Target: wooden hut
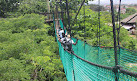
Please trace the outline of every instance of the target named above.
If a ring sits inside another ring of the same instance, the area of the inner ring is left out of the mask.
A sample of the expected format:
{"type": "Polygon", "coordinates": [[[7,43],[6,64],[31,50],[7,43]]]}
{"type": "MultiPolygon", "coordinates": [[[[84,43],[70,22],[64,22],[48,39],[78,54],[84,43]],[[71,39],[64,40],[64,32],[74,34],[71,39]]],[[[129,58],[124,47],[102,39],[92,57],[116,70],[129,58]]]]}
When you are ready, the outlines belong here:
{"type": "Polygon", "coordinates": [[[130,16],[126,18],[121,21],[122,27],[123,27],[129,31],[132,29],[137,29],[137,13],[136,13],[132,15],[130,15],[130,16]]]}

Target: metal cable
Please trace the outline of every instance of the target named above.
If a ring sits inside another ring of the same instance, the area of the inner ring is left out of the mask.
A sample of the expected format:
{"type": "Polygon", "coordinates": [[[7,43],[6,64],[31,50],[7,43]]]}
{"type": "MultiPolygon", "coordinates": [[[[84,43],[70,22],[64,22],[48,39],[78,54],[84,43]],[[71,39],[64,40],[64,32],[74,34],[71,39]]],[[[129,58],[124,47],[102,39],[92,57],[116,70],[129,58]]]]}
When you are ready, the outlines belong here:
{"type": "MultiPolygon", "coordinates": [[[[74,21],[73,21],[74,23],[76,19],[83,5],[85,1],[86,0],[82,0],[84,1],[82,2],[80,7],[75,17],[74,21]]],[[[71,28],[74,24],[73,22],[72,25],[71,28]]]]}

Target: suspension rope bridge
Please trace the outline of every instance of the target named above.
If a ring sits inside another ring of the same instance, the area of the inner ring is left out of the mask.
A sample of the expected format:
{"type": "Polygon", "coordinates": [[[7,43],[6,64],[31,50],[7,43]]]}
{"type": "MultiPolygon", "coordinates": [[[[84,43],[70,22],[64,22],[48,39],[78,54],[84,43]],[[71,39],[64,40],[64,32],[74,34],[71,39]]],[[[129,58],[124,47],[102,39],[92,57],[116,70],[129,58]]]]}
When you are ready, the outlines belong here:
{"type": "MultiPolygon", "coordinates": [[[[136,72],[137,72],[137,69],[134,69],[137,67],[128,67],[128,64],[135,64],[137,61],[136,57],[137,58],[136,54],[137,54],[136,52],[133,52],[121,47],[120,49],[119,58],[119,63],[122,68],[120,67],[118,75],[115,76],[115,67],[112,66],[115,66],[114,57],[114,48],[104,47],[93,46],[86,44],[85,45],[85,51],[84,48],[84,42],[80,40],[78,40],[78,42],[76,46],[73,46],[74,53],[70,53],[69,51],[65,50],[59,41],[58,40],[59,50],[60,57],[62,61],[65,73],[68,81],[115,81],[115,77],[119,77],[119,81],[137,81],[137,73],[133,73],[136,72]],[[100,50],[97,49],[99,48],[100,50]],[[99,56],[98,54],[99,51],[99,56]],[[129,72],[130,71],[132,72],[129,72]]],[[[62,24],[64,23],[60,22],[61,26],[63,26],[62,24]]],[[[74,42],[75,41],[77,40],[73,38],[74,42]]],[[[54,22],[54,28],[55,26],[55,20],[54,22]]]]}
{"type": "MultiPolygon", "coordinates": [[[[55,32],[56,38],[58,43],[59,49],[60,58],[61,58],[64,69],[65,74],[68,81],[137,81],[137,53],[136,51],[132,51],[119,46],[109,47],[93,46],[92,46],[81,40],[80,41],[79,39],[77,44],[72,46],[74,52],[67,51],[58,40],[56,33],[56,28],[57,30],[56,23],[54,15],[53,13],[53,20],[55,32]],[[115,52],[119,52],[117,54],[117,57],[115,56],[115,52]],[[115,50],[117,47],[119,48],[117,51],[115,50]],[[116,61],[117,59],[117,63],[116,61]]],[[[60,18],[59,23],[62,29],[64,28],[62,20],[60,18]]],[[[73,41],[76,41],[76,39],[72,37],[73,41]]],[[[116,29],[114,28],[113,28],[114,30],[116,29]]]]}

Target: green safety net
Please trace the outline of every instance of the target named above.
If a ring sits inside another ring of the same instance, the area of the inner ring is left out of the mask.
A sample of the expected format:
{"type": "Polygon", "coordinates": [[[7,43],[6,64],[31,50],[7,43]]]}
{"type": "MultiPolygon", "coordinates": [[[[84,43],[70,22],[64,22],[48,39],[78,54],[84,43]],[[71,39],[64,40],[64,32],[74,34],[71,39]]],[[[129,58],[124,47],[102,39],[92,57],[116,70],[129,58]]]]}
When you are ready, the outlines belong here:
{"type": "MultiPolygon", "coordinates": [[[[75,45],[73,45],[73,48],[74,54],[71,53],[65,50],[64,49],[59,41],[57,40],[59,47],[59,52],[60,56],[64,69],[64,71],[66,75],[68,81],[115,81],[115,77],[118,77],[119,79],[119,81],[137,81],[137,77],[131,76],[124,73],[121,73],[119,70],[118,74],[115,75],[114,71],[111,69],[109,69],[97,66],[90,63],[94,63],[96,64],[110,67],[114,67],[115,65],[114,52],[114,48],[106,47],[104,47],[92,46],[80,40],[77,41],[79,42],[75,45]],[[75,54],[77,55],[74,55],[75,54]]],[[[124,69],[133,72],[137,72],[137,53],[135,52],[130,51],[123,48],[120,48],[118,51],[118,60],[120,67],[121,65],[123,70],[124,69]]],[[[61,28],[63,28],[63,24],[61,20],[60,19],[60,24],[61,28]]],[[[76,39],[72,38],[75,43],[76,39]]],[[[56,24],[54,20],[54,27],[56,26],[55,23],[56,24]]],[[[56,34],[56,29],[55,32],[56,34]]],[[[52,18],[54,19],[54,17],[52,18]]]]}

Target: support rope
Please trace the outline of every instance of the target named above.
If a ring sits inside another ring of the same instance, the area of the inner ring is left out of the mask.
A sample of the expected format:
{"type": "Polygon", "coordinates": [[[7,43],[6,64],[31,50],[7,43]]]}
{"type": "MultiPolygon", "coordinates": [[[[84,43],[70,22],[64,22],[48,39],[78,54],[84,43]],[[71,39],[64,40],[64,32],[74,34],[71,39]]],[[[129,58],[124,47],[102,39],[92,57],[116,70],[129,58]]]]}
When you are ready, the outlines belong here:
{"type": "MultiPolygon", "coordinates": [[[[73,22],[75,22],[76,19],[82,7],[85,2],[85,0],[82,1],[84,2],[82,2],[80,7],[75,17],[73,22]]],[[[73,23],[72,26],[74,25],[73,23]]]]}
{"type": "Polygon", "coordinates": [[[117,75],[118,75],[118,69],[117,65],[118,65],[117,52],[117,48],[116,37],[115,24],[115,18],[113,4],[113,0],[110,0],[111,4],[111,13],[112,19],[113,29],[113,33],[114,45],[114,49],[115,63],[115,71],[114,69],[115,75],[115,81],[118,81],[119,79],[117,75]]]}
{"type": "MultiPolygon", "coordinates": [[[[121,6],[121,0],[119,0],[119,7],[118,16],[118,20],[119,24],[118,22],[119,28],[119,30],[117,30],[118,35],[117,36],[118,46],[120,46],[120,40],[119,39],[120,35],[119,37],[120,31],[120,27],[121,29],[120,24],[120,18],[121,6]]],[[[119,55],[119,59],[117,60],[120,60],[120,47],[117,49],[119,49],[118,52],[119,55]]],[[[120,66],[120,62],[118,62],[119,64],[120,66]]]]}
{"type": "Polygon", "coordinates": [[[85,33],[86,33],[85,28],[85,3],[83,7],[84,11],[84,60],[85,58],[85,36],[86,38],[85,33]]]}

